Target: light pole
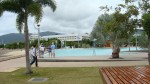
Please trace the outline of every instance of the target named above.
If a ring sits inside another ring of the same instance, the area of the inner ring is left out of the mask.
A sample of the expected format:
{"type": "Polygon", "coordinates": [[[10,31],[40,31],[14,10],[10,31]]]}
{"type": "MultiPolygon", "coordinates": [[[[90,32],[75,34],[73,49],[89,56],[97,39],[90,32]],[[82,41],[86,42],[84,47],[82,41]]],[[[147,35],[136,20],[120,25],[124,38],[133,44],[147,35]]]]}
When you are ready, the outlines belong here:
{"type": "MultiPolygon", "coordinates": [[[[138,25],[136,27],[138,26],[141,27],[141,22],[142,20],[141,19],[137,19],[137,23],[133,24],[125,24],[130,26],[133,25],[138,25]]],[[[138,35],[137,28],[134,29],[137,30],[135,32],[136,44],[136,51],[137,49],[137,45],[138,41],[137,43],[138,39],[137,41],[138,37],[138,35]]],[[[128,37],[128,43],[129,41],[128,45],[129,43],[129,52],[130,50],[130,42],[128,37]]],[[[127,33],[130,34],[129,30],[127,33]]]]}
{"type": "MultiPolygon", "coordinates": [[[[129,50],[130,52],[130,39],[128,37],[128,42],[129,50]]],[[[128,33],[127,31],[128,35],[130,34],[129,30],[128,33]]]]}
{"type": "MultiPolygon", "coordinates": [[[[136,52],[137,50],[137,34],[136,35],[136,52]]],[[[136,32],[137,33],[137,29],[136,32]]]]}
{"type": "Polygon", "coordinates": [[[61,40],[61,48],[65,47],[64,46],[64,40],[61,40]]]}
{"type": "Polygon", "coordinates": [[[78,32],[77,40],[78,38],[78,49],[80,44],[79,43],[80,37],[78,32]]]}
{"type": "Polygon", "coordinates": [[[130,40],[129,42],[129,52],[130,50],[130,40]]]}
{"type": "Polygon", "coordinates": [[[93,47],[96,47],[95,41],[98,39],[93,39],[93,47]]]}
{"type": "Polygon", "coordinates": [[[38,30],[38,55],[40,58],[40,27],[39,29],[40,25],[41,24],[38,24],[33,26],[38,30]]]}
{"type": "Polygon", "coordinates": [[[98,39],[93,39],[93,56],[97,55],[96,54],[95,49],[96,46],[95,41],[98,39]]]}
{"type": "Polygon", "coordinates": [[[64,46],[66,49],[66,38],[64,41],[64,46]]]}
{"type": "Polygon", "coordinates": [[[57,47],[57,40],[55,41],[56,45],[56,49],[57,47]]]}
{"type": "MultiPolygon", "coordinates": [[[[137,51],[138,42],[138,38],[139,34],[138,36],[138,31],[136,27],[136,49],[137,51]]],[[[140,18],[137,23],[137,24],[140,29],[142,21],[140,18]]]]}

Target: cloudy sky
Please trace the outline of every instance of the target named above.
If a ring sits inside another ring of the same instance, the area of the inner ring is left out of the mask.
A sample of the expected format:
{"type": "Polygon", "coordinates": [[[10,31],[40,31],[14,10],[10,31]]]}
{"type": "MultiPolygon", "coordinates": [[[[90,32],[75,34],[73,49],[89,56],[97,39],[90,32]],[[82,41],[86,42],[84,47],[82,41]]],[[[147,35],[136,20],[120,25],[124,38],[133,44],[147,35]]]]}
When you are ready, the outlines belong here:
{"type": "MultiPolygon", "coordinates": [[[[57,4],[57,8],[55,12],[53,13],[50,8],[46,7],[45,9],[44,7],[44,14],[41,22],[40,23],[40,30],[41,32],[45,31],[49,31],[63,33],[89,33],[91,32],[94,25],[98,17],[99,16],[104,13],[101,11],[100,10],[99,6],[106,6],[104,5],[114,6],[119,3],[121,3],[124,1],[122,0],[55,0],[57,4]]],[[[17,29],[16,28],[16,14],[5,12],[1,18],[0,16],[0,35],[2,35],[12,33],[18,33],[17,29]]],[[[37,33],[37,31],[34,27],[34,19],[31,17],[30,16],[28,22],[29,28],[29,32],[32,33],[37,33]]]]}

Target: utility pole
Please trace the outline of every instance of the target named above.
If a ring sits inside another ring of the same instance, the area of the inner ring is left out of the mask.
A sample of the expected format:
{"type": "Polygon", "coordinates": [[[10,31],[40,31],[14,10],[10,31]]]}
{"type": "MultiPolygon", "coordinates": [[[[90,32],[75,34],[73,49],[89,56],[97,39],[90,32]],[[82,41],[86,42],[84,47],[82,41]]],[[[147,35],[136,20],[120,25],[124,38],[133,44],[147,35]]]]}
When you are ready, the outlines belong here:
{"type": "MultiPolygon", "coordinates": [[[[40,58],[40,27],[39,29],[40,25],[41,24],[37,24],[36,27],[34,23],[34,27],[38,30],[38,54],[40,58]]],[[[36,61],[37,59],[36,66],[37,67],[38,67],[38,63],[37,56],[36,57],[36,61]]]]}

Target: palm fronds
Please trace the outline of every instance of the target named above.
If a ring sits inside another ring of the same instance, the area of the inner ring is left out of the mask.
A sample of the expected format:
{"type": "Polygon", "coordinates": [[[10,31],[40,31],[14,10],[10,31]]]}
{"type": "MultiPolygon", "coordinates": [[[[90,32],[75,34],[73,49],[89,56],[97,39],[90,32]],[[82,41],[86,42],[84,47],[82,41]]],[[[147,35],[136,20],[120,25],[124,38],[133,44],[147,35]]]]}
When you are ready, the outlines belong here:
{"type": "Polygon", "coordinates": [[[35,0],[35,1],[45,7],[45,6],[49,6],[54,12],[56,9],[56,2],[53,0],[35,0]]]}
{"type": "Polygon", "coordinates": [[[16,20],[16,24],[17,30],[21,33],[22,32],[24,20],[23,13],[19,13],[21,14],[18,14],[16,20]]]}

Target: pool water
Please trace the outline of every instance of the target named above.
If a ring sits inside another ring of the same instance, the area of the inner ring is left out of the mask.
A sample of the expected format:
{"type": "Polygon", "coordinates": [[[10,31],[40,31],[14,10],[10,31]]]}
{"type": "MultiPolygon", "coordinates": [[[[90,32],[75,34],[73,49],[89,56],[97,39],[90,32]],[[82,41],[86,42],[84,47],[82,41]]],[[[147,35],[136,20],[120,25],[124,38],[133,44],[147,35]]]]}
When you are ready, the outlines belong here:
{"type": "MultiPolygon", "coordinates": [[[[56,57],[69,56],[98,56],[107,55],[111,55],[112,53],[112,48],[77,48],[73,49],[56,49],[55,52],[56,57]]],[[[119,50],[121,50],[120,54],[126,54],[129,52],[122,52],[125,51],[129,51],[129,48],[122,48],[119,50]]],[[[136,47],[130,47],[130,50],[136,50],[136,47]]],[[[137,50],[142,50],[142,49],[138,47],[137,50]]],[[[45,55],[47,58],[48,54],[48,53],[46,53],[45,55]]]]}

